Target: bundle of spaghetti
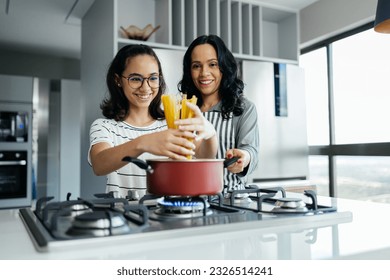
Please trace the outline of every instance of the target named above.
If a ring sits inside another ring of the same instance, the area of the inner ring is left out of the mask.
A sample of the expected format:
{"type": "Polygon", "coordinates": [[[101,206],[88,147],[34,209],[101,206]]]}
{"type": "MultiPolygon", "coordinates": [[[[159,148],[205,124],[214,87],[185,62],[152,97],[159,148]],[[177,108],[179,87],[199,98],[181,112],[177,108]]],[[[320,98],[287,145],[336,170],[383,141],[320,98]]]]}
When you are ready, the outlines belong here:
{"type": "Polygon", "coordinates": [[[191,99],[187,99],[187,95],[185,94],[183,94],[181,105],[181,114],[180,118],[182,119],[191,118],[193,117],[193,111],[188,108],[187,106],[187,102],[189,102],[195,105],[196,105],[197,101],[197,97],[193,95],[191,99]]]}
{"type": "Polygon", "coordinates": [[[178,127],[174,124],[175,120],[179,119],[180,113],[180,107],[175,96],[169,94],[165,94],[160,98],[162,98],[162,102],[163,104],[165,117],[167,122],[168,128],[172,128],[176,129],[178,127]]]}
{"type": "MultiPolygon", "coordinates": [[[[193,103],[192,104],[196,105],[197,101],[197,97],[193,96],[191,99],[187,99],[187,95],[185,94],[182,95],[181,104],[181,109],[180,106],[180,102],[178,102],[175,96],[168,94],[164,94],[162,97],[162,102],[163,104],[165,117],[167,122],[168,128],[172,128],[177,129],[177,126],[174,124],[175,120],[180,119],[192,118],[194,114],[192,110],[187,107],[187,102],[193,103]]],[[[187,159],[192,159],[192,155],[187,155],[187,159]]],[[[189,139],[187,140],[193,141],[193,139],[189,139]]]]}
{"type": "MultiPolygon", "coordinates": [[[[192,118],[194,114],[194,113],[192,110],[187,107],[187,102],[189,102],[195,105],[196,105],[197,100],[196,96],[194,96],[190,99],[187,99],[187,95],[185,94],[183,94],[182,98],[181,115],[181,119],[192,118]]],[[[192,155],[186,155],[187,159],[192,159],[192,155]]],[[[188,139],[189,141],[193,142],[193,139],[188,139]]]]}

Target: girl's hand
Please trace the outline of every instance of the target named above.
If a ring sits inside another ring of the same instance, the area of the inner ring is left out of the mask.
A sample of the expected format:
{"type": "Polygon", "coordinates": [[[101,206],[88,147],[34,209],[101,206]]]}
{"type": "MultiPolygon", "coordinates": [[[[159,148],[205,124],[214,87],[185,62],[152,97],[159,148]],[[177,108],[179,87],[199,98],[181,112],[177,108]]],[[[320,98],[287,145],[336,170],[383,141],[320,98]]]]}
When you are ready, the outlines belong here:
{"type": "Polygon", "coordinates": [[[191,103],[187,101],[187,105],[194,113],[194,118],[176,120],[175,123],[178,127],[179,130],[191,132],[196,134],[195,140],[199,140],[202,139],[207,140],[213,137],[216,133],[215,129],[211,123],[204,117],[198,106],[191,103]]]}
{"type": "Polygon", "coordinates": [[[228,167],[227,166],[227,170],[233,173],[239,173],[243,172],[245,168],[249,165],[250,161],[250,155],[247,151],[240,149],[231,149],[227,151],[225,156],[229,159],[233,157],[239,157],[239,158],[236,163],[233,164],[228,167]]]}
{"type": "Polygon", "coordinates": [[[194,155],[195,144],[188,140],[196,137],[192,132],[187,131],[183,131],[175,129],[167,129],[167,130],[145,135],[140,137],[142,141],[143,150],[156,155],[162,156],[166,156],[170,158],[175,159],[185,160],[187,155],[194,155]]]}
{"type": "Polygon", "coordinates": [[[126,156],[137,157],[146,152],[161,156],[165,156],[173,159],[186,160],[188,155],[194,155],[194,151],[195,145],[188,139],[192,139],[195,137],[193,133],[186,131],[181,131],[177,129],[170,129],[140,136],[131,141],[113,147],[106,142],[101,142],[92,146],[90,153],[92,167],[95,174],[99,176],[108,174],[128,164],[121,159],[126,156]]]}

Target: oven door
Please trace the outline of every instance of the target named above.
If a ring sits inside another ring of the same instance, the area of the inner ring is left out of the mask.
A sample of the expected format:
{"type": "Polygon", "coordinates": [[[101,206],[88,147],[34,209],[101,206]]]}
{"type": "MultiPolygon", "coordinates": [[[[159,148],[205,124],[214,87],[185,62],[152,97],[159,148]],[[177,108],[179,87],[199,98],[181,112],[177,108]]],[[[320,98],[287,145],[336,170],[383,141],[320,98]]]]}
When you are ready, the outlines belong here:
{"type": "Polygon", "coordinates": [[[0,151],[0,208],[12,208],[30,206],[31,204],[31,197],[29,185],[30,184],[28,168],[28,151],[0,151]]]}

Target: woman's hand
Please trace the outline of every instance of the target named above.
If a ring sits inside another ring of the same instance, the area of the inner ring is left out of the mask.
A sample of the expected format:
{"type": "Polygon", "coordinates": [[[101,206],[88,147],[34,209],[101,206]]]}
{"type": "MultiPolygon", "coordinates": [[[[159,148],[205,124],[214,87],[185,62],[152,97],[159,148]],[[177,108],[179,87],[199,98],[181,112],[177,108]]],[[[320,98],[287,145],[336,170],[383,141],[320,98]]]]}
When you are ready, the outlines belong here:
{"type": "Polygon", "coordinates": [[[192,132],[196,133],[196,139],[197,141],[201,139],[207,140],[213,137],[216,133],[215,129],[211,123],[204,117],[201,111],[198,106],[191,103],[187,101],[187,106],[194,112],[194,116],[192,118],[175,120],[175,123],[178,127],[179,130],[192,132]]]}
{"type": "Polygon", "coordinates": [[[231,150],[227,150],[225,157],[229,159],[233,157],[237,157],[239,158],[236,163],[233,164],[228,167],[227,166],[227,170],[233,173],[239,173],[243,172],[245,168],[249,165],[250,161],[250,155],[247,151],[240,149],[229,149],[231,150]]]}
{"type": "Polygon", "coordinates": [[[194,116],[192,118],[184,119],[177,120],[175,123],[180,131],[191,132],[195,140],[196,148],[195,150],[197,158],[215,158],[217,152],[218,146],[218,142],[215,129],[211,123],[204,117],[199,107],[191,103],[187,102],[187,107],[194,112],[194,116]]]}

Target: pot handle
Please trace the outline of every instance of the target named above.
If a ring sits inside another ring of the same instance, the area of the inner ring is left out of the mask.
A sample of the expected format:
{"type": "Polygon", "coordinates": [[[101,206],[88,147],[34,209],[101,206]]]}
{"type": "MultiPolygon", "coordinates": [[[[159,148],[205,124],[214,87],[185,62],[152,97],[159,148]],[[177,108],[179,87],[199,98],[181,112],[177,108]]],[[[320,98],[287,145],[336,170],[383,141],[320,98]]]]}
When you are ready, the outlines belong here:
{"type": "Polygon", "coordinates": [[[122,161],[127,161],[125,162],[133,163],[142,169],[143,169],[147,172],[152,174],[153,172],[153,170],[150,165],[146,162],[137,158],[129,157],[131,156],[127,156],[123,158],[122,161]]]}
{"type": "Polygon", "coordinates": [[[223,163],[224,167],[225,168],[229,166],[238,161],[239,157],[233,157],[229,159],[225,159],[223,163]]]}

